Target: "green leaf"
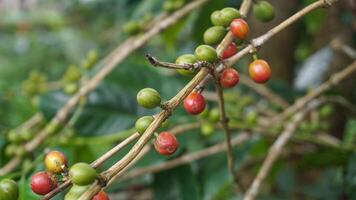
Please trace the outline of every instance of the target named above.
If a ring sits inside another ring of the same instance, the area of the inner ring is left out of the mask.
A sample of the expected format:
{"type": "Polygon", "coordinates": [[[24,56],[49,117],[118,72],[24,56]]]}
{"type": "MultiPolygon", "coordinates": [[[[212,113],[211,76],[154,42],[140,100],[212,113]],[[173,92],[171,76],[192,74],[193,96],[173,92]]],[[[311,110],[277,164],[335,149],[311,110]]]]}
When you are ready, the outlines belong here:
{"type": "Polygon", "coordinates": [[[184,165],[174,169],[174,174],[177,181],[177,185],[179,193],[179,199],[184,200],[193,200],[200,199],[199,190],[199,189],[196,177],[190,165],[184,165]]]}
{"type": "Polygon", "coordinates": [[[354,139],[356,135],[356,120],[354,119],[350,120],[349,119],[347,123],[343,140],[343,145],[347,148],[349,148],[353,146],[354,144],[354,139]]]}
{"type": "Polygon", "coordinates": [[[346,190],[347,196],[348,194],[349,199],[356,199],[356,154],[353,154],[349,159],[348,161],[345,178],[346,190]]]}

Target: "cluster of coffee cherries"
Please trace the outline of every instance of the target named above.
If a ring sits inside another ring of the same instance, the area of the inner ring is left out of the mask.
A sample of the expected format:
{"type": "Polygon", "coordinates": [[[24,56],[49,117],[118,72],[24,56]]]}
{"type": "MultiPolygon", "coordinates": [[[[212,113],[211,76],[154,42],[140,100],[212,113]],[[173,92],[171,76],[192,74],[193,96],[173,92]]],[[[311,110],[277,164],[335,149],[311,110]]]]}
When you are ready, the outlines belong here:
{"type": "Polygon", "coordinates": [[[6,147],[5,150],[5,155],[9,157],[14,156],[21,156],[19,157],[26,155],[26,151],[23,144],[32,139],[35,135],[35,133],[34,132],[27,129],[20,129],[18,130],[13,130],[9,131],[7,135],[7,139],[9,143],[6,147]]]}
{"type": "MultiPolygon", "coordinates": [[[[46,195],[57,187],[60,177],[63,181],[69,178],[72,181],[73,185],[63,200],[75,200],[79,198],[90,186],[99,176],[96,170],[89,165],[90,164],[80,162],[75,164],[68,170],[68,162],[66,156],[62,152],[58,151],[50,151],[45,155],[44,162],[45,168],[46,166],[46,171],[41,171],[34,174],[31,178],[30,184],[33,192],[39,195],[46,195]]],[[[109,200],[108,195],[103,191],[101,191],[93,197],[93,200],[109,200]]]]}
{"type": "Polygon", "coordinates": [[[3,200],[17,200],[19,195],[19,189],[17,184],[14,180],[10,179],[4,179],[0,180],[0,199],[3,200]]]}
{"type": "Polygon", "coordinates": [[[31,71],[28,78],[22,82],[22,90],[25,95],[31,98],[44,92],[47,90],[47,76],[44,74],[36,70],[32,71],[31,71]]]}
{"type": "Polygon", "coordinates": [[[63,85],[63,89],[66,94],[71,95],[75,93],[78,89],[79,87],[79,83],[78,83],[83,74],[82,70],[89,70],[94,66],[98,59],[98,52],[95,50],[90,50],[87,54],[85,58],[81,61],[81,65],[80,63],[81,68],[73,64],[69,65],[64,74],[62,78],[61,83],[63,85]]]}

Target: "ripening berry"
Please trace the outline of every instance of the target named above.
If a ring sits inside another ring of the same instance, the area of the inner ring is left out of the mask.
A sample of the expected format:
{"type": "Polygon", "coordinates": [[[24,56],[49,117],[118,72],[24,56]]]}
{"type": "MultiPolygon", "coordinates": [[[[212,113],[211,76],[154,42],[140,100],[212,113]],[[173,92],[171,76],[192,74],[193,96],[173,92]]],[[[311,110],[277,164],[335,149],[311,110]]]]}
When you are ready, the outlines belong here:
{"type": "Polygon", "coordinates": [[[17,200],[18,198],[19,190],[18,186],[16,182],[10,179],[4,179],[0,181],[0,199],[3,200],[17,200]]]}
{"type": "Polygon", "coordinates": [[[267,1],[261,0],[263,1],[258,1],[253,7],[253,13],[256,17],[256,18],[262,22],[268,22],[272,20],[275,16],[275,12],[273,6],[267,1]]]}
{"type": "Polygon", "coordinates": [[[93,183],[98,176],[98,174],[95,169],[90,166],[89,164],[85,163],[77,163],[71,167],[69,171],[69,176],[74,184],[82,186],[87,185],[93,183]]]}
{"type": "Polygon", "coordinates": [[[140,133],[141,134],[145,132],[145,131],[152,122],[154,119],[154,117],[152,116],[144,116],[140,118],[136,121],[135,125],[136,131],[140,133]]]}
{"type": "Polygon", "coordinates": [[[249,64],[249,74],[252,79],[257,83],[264,83],[268,81],[271,75],[271,70],[269,65],[266,61],[261,59],[258,59],[249,64]]]}
{"type": "Polygon", "coordinates": [[[223,39],[225,36],[227,32],[225,27],[221,26],[214,26],[209,28],[204,32],[203,39],[205,44],[210,45],[216,45],[220,43],[223,39]]]}
{"type": "Polygon", "coordinates": [[[56,174],[58,174],[64,171],[64,170],[67,166],[67,159],[65,155],[61,152],[57,151],[50,151],[50,152],[46,154],[44,161],[46,168],[49,172],[56,174]]]}
{"type": "Polygon", "coordinates": [[[151,109],[156,107],[160,105],[161,101],[161,98],[159,93],[155,90],[151,88],[145,88],[141,90],[140,90],[137,95],[137,100],[138,104],[145,108],[151,109]]]}
{"type": "Polygon", "coordinates": [[[199,114],[204,111],[206,105],[205,98],[200,93],[196,92],[192,92],[185,98],[184,103],[184,107],[187,112],[191,114],[195,115],[199,114]]]}
{"type": "Polygon", "coordinates": [[[221,57],[222,59],[226,59],[229,58],[237,53],[237,47],[235,43],[233,41],[224,51],[221,57]]]}
{"type": "Polygon", "coordinates": [[[195,51],[195,55],[197,59],[197,60],[202,61],[206,61],[211,63],[216,61],[218,57],[217,54],[216,50],[212,47],[208,45],[201,45],[197,47],[195,51]]]}
{"type": "Polygon", "coordinates": [[[246,21],[242,19],[235,19],[231,22],[230,27],[230,29],[232,33],[236,38],[241,39],[245,39],[249,32],[249,27],[246,21]]]}
{"type": "Polygon", "coordinates": [[[227,88],[231,88],[235,86],[239,81],[239,74],[235,69],[231,68],[228,68],[224,69],[220,76],[220,83],[223,87],[227,88]]]}
{"type": "Polygon", "coordinates": [[[57,187],[57,182],[54,176],[51,176],[49,173],[45,172],[38,172],[32,176],[31,179],[30,183],[32,191],[37,194],[41,195],[45,195],[51,191],[56,187],[57,187]]]}
{"type": "MultiPolygon", "coordinates": [[[[175,63],[178,64],[194,64],[197,60],[195,56],[196,55],[190,54],[186,54],[182,55],[177,58],[175,63]]],[[[177,72],[183,75],[192,75],[196,72],[193,70],[188,70],[182,69],[178,69],[177,72]]]]}
{"type": "Polygon", "coordinates": [[[108,195],[103,191],[101,191],[96,195],[94,196],[92,200],[109,200],[109,199],[108,195]]]}
{"type": "Polygon", "coordinates": [[[174,153],[178,148],[179,144],[175,136],[168,132],[161,132],[156,138],[154,142],[154,146],[156,150],[159,154],[166,155],[170,155],[174,153]]]}

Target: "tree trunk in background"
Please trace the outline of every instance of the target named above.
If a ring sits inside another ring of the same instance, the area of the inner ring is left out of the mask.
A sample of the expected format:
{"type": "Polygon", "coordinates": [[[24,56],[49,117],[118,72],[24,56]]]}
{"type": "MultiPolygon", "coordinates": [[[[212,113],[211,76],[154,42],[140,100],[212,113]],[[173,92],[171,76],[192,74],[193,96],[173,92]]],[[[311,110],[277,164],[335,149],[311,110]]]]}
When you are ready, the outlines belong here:
{"type": "MultiPolygon", "coordinates": [[[[344,14],[352,12],[350,9],[351,7],[349,2],[345,1],[342,3],[340,2],[333,6],[329,8],[327,16],[325,22],[322,27],[319,31],[315,33],[314,38],[313,46],[317,49],[329,44],[333,39],[338,39],[344,44],[352,46],[352,38],[353,30],[350,28],[352,24],[345,24],[345,22],[342,22],[342,17],[344,14]]],[[[343,136],[346,120],[346,115],[347,111],[345,112],[344,108],[340,107],[336,107],[337,112],[334,113],[332,118],[330,119],[332,123],[331,131],[336,137],[340,138],[343,136]]],[[[346,66],[351,63],[351,59],[349,58],[343,53],[339,51],[334,51],[329,71],[324,78],[327,79],[333,74],[340,70],[346,66]]],[[[355,90],[356,80],[356,76],[352,76],[346,80],[342,82],[337,86],[335,90],[340,93],[346,98],[353,103],[353,99],[352,95],[355,90]]]]}
{"type": "MultiPolygon", "coordinates": [[[[259,58],[267,59],[272,69],[273,78],[284,81],[290,86],[292,84],[294,76],[294,51],[297,43],[298,35],[296,29],[296,25],[292,25],[292,26],[284,30],[278,34],[265,44],[258,53],[259,58]]],[[[248,19],[250,26],[251,33],[252,37],[256,37],[264,33],[284,20],[293,14],[298,10],[298,0],[270,0],[269,2],[273,5],[276,11],[276,16],[274,20],[268,23],[264,23],[257,21],[255,17],[251,13],[248,19]]]]}

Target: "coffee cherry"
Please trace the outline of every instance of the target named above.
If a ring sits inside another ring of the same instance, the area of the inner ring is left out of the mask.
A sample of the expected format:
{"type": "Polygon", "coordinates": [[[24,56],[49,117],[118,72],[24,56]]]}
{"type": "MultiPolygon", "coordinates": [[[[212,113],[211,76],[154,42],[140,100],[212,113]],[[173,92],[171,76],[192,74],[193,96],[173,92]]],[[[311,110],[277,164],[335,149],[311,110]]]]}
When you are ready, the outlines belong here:
{"type": "Polygon", "coordinates": [[[63,172],[64,170],[67,166],[67,161],[66,157],[62,152],[56,151],[50,151],[50,152],[46,154],[44,161],[46,168],[49,172],[57,174],[63,172]]]}
{"type": "Polygon", "coordinates": [[[64,77],[63,77],[65,82],[75,82],[79,80],[81,76],[81,72],[77,66],[75,65],[70,65],[67,69],[64,75],[64,77]]]}
{"type": "Polygon", "coordinates": [[[28,130],[24,130],[19,133],[21,138],[23,141],[27,141],[33,138],[34,134],[34,133],[28,130]]]}
{"type": "Polygon", "coordinates": [[[241,16],[240,12],[236,9],[231,7],[228,7],[221,10],[221,18],[223,21],[223,26],[229,26],[232,21],[233,20],[241,17],[241,16]]]}
{"type": "MultiPolygon", "coordinates": [[[[176,64],[194,64],[197,60],[195,56],[196,55],[190,54],[186,54],[179,56],[176,60],[176,64]]],[[[177,72],[183,75],[193,75],[195,72],[192,70],[190,70],[178,69],[177,72]]]]}
{"type": "Polygon", "coordinates": [[[235,86],[239,81],[239,74],[235,69],[231,68],[227,68],[221,73],[220,78],[220,83],[223,87],[227,88],[231,88],[235,86]]]}
{"type": "Polygon", "coordinates": [[[212,13],[210,18],[213,25],[216,26],[223,26],[224,23],[222,19],[221,18],[221,12],[222,11],[219,10],[215,11],[212,13]]]}
{"type": "Polygon", "coordinates": [[[166,0],[163,5],[163,10],[167,11],[168,12],[172,12],[178,9],[184,5],[184,0],[166,0]]]}
{"type": "Polygon", "coordinates": [[[197,47],[195,51],[195,55],[197,59],[197,60],[202,61],[212,62],[216,61],[218,57],[216,51],[213,47],[206,45],[201,45],[197,47]]]}
{"type": "Polygon", "coordinates": [[[212,27],[211,27],[205,31],[203,37],[204,43],[210,45],[214,45],[218,44],[222,41],[225,36],[227,32],[225,28],[222,26],[214,26],[212,27]]]}
{"type": "Polygon", "coordinates": [[[16,154],[16,150],[18,146],[14,144],[10,144],[6,146],[5,151],[5,155],[9,157],[14,155],[16,154]]]}
{"type": "Polygon", "coordinates": [[[145,88],[141,90],[140,90],[137,95],[137,100],[138,104],[146,108],[151,109],[156,107],[160,105],[161,101],[161,98],[159,93],[155,90],[151,88],[145,88]]]}
{"type": "Polygon", "coordinates": [[[237,48],[235,43],[233,41],[224,51],[221,57],[222,59],[226,59],[236,54],[237,52],[237,48]]]}
{"type": "Polygon", "coordinates": [[[101,191],[96,195],[94,196],[92,200],[109,200],[109,199],[108,195],[103,191],[101,191]]]}
{"type": "Polygon", "coordinates": [[[4,179],[0,181],[0,199],[3,200],[17,200],[18,198],[19,191],[18,186],[16,182],[10,179],[4,179]]]}
{"type": "Polygon", "coordinates": [[[249,32],[249,27],[247,23],[247,22],[242,19],[234,19],[231,23],[230,25],[230,29],[232,33],[236,38],[241,39],[245,39],[249,32]]]}
{"type": "Polygon", "coordinates": [[[166,155],[170,155],[174,153],[177,149],[179,145],[179,144],[175,136],[168,132],[161,132],[157,137],[154,142],[154,146],[156,150],[159,154],[166,155]]]}
{"type": "Polygon", "coordinates": [[[268,64],[265,60],[258,59],[249,64],[249,74],[252,79],[257,83],[264,83],[268,81],[271,75],[271,70],[268,64]]]}
{"type": "Polygon", "coordinates": [[[98,176],[98,174],[95,169],[90,166],[89,164],[85,163],[77,163],[71,167],[69,171],[69,176],[74,184],[79,185],[81,186],[86,185],[93,183],[98,176]]]}
{"type": "Polygon", "coordinates": [[[15,131],[10,131],[7,136],[7,138],[9,141],[9,142],[17,144],[22,142],[22,139],[19,133],[15,131]]]}
{"type": "Polygon", "coordinates": [[[45,195],[51,191],[56,187],[57,187],[57,182],[54,176],[51,176],[49,173],[45,172],[38,172],[31,177],[30,185],[33,192],[40,195],[45,195]]]}
{"type": "Polygon", "coordinates": [[[200,93],[196,92],[192,92],[185,98],[184,103],[184,107],[187,112],[191,114],[196,115],[204,111],[206,105],[205,98],[200,93]]]}
{"type": "Polygon", "coordinates": [[[87,191],[90,186],[91,185],[86,185],[82,186],[76,185],[74,184],[69,191],[65,196],[64,200],[75,200],[79,199],[82,194],[86,191],[87,191]]]}
{"type": "Polygon", "coordinates": [[[74,83],[69,83],[65,84],[64,88],[64,92],[69,95],[73,95],[76,91],[77,93],[78,87],[77,83],[73,82],[74,83]]]}
{"type": "Polygon", "coordinates": [[[258,2],[253,6],[253,13],[256,17],[259,20],[263,22],[268,22],[272,20],[275,16],[275,12],[273,6],[268,2],[263,0],[258,2]]]}
{"type": "Polygon", "coordinates": [[[203,122],[205,123],[202,123],[201,127],[201,131],[202,135],[207,136],[211,135],[214,131],[215,129],[214,124],[207,122],[203,122]]]}
{"type": "Polygon", "coordinates": [[[142,29],[141,24],[137,21],[128,21],[130,22],[126,22],[123,26],[123,31],[129,35],[134,35],[140,33],[142,29]]]}
{"type": "Polygon", "coordinates": [[[212,108],[209,113],[208,120],[211,122],[215,123],[219,121],[220,119],[220,113],[219,109],[215,107],[216,108],[212,108]]]}
{"type": "Polygon", "coordinates": [[[135,125],[136,131],[140,133],[141,134],[145,132],[145,131],[152,122],[154,119],[154,117],[150,116],[144,116],[140,118],[136,121],[135,125]]]}

